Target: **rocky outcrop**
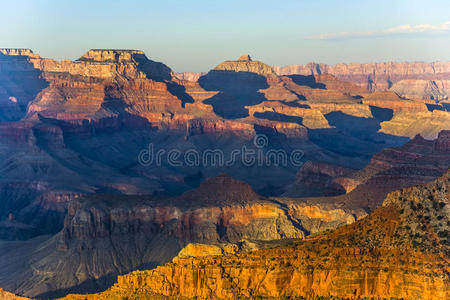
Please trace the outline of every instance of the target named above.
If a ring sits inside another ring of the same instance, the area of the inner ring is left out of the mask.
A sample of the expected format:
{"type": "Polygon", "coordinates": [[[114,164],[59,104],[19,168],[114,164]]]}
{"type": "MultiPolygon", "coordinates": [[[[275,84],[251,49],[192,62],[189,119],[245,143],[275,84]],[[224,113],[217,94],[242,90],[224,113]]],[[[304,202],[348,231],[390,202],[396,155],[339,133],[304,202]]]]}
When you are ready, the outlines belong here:
{"type": "MultiPolygon", "coordinates": [[[[137,160],[138,154],[156,140],[162,150],[181,149],[183,154],[190,148],[200,153],[208,149],[221,149],[228,158],[234,150],[253,145],[255,134],[264,134],[268,139],[266,150],[302,150],[306,160],[340,164],[345,167],[362,168],[369,160],[371,155],[387,147],[401,144],[419,133],[428,138],[435,138],[440,130],[450,128],[448,111],[430,108],[427,103],[403,99],[393,92],[364,93],[364,89],[329,74],[282,76],[275,74],[271,67],[248,56],[220,64],[197,82],[176,79],[167,66],[149,59],[140,50],[92,49],[76,61],[56,61],[44,58],[26,49],[2,49],[0,53],[0,107],[0,136],[3,147],[0,152],[0,194],[10,199],[2,203],[0,214],[0,236],[11,239],[32,237],[39,233],[54,233],[62,228],[62,216],[67,208],[67,202],[74,195],[105,192],[130,194],[161,193],[179,194],[198,185],[189,182],[189,177],[201,171],[207,176],[214,176],[224,171],[247,181],[259,191],[267,195],[281,195],[295,178],[298,166],[246,168],[237,160],[230,168],[215,167],[199,169],[174,168],[166,163],[159,168],[155,166],[143,167],[137,160]],[[67,199],[63,206],[60,201],[52,207],[53,195],[67,199]],[[7,220],[8,214],[14,215],[14,223],[7,220]],[[48,208],[48,214],[38,206],[42,205],[48,208]],[[43,221],[48,215],[52,221],[43,221]]],[[[354,180],[343,178],[338,185],[349,191],[357,185],[354,180]]]]}
{"type": "Polygon", "coordinates": [[[62,295],[69,291],[93,291],[111,284],[117,274],[141,268],[151,268],[173,258],[181,248],[190,243],[213,244],[224,251],[223,245],[247,243],[246,249],[256,249],[272,240],[283,241],[351,223],[373,209],[393,189],[434,179],[448,166],[446,132],[435,143],[418,138],[403,148],[381,153],[361,172],[347,174],[346,167],[362,168],[374,153],[389,146],[401,144],[418,133],[430,139],[450,124],[443,104],[404,99],[392,91],[369,93],[362,87],[329,74],[280,76],[273,68],[246,55],[236,60],[223,62],[195,82],[177,79],[166,65],[148,59],[140,50],[92,49],[76,61],[54,61],[22,49],[1,49],[0,54],[0,197],[5,200],[0,202],[0,238],[9,240],[26,239],[26,241],[1,241],[0,281],[2,286],[21,294],[46,296],[62,295]],[[239,159],[234,159],[231,165],[186,166],[176,167],[167,162],[145,166],[137,158],[150,144],[163,151],[178,150],[184,155],[189,149],[199,153],[217,148],[228,158],[232,151],[242,149],[263,150],[303,151],[304,159],[312,161],[298,172],[298,166],[274,164],[247,166],[239,159]],[[247,186],[223,176],[208,180],[197,190],[178,196],[156,196],[163,194],[179,195],[224,171],[247,182],[266,195],[281,195],[299,174],[295,195],[322,196],[302,199],[286,197],[270,198],[260,196],[247,186]],[[255,144],[255,134],[265,134],[264,149],[255,144]],[[54,234],[61,230],[55,237],[38,237],[44,234],[54,234]]]}
{"type": "Polygon", "coordinates": [[[16,121],[20,119],[25,115],[28,103],[34,99],[40,91],[47,86],[47,82],[42,77],[42,70],[34,66],[30,60],[39,56],[34,54],[30,49],[8,49],[2,48],[0,51],[0,121],[16,121]]]}
{"type": "Polygon", "coordinates": [[[117,283],[105,292],[94,295],[70,295],[65,299],[115,299],[121,297],[139,297],[145,295],[163,296],[171,298],[226,299],[263,297],[305,297],[311,299],[319,297],[360,298],[447,299],[449,288],[449,275],[446,265],[449,261],[449,202],[450,174],[448,173],[433,183],[405,189],[389,194],[381,207],[367,217],[353,224],[342,227],[332,232],[313,236],[309,239],[291,246],[269,249],[234,255],[216,255],[194,258],[182,258],[150,271],[136,271],[124,276],[119,276],[117,283]]]}

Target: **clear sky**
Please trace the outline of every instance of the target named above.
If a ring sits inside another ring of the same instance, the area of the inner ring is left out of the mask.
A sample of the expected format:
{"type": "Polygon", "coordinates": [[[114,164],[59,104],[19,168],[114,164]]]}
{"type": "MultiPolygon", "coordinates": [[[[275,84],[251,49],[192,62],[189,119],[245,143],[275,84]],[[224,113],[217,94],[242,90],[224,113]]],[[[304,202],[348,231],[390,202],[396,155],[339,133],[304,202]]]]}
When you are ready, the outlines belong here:
{"type": "Polygon", "coordinates": [[[91,48],[120,48],[144,50],[149,58],[166,63],[175,71],[207,71],[222,61],[236,58],[244,53],[249,53],[254,58],[272,65],[302,64],[312,61],[333,64],[342,62],[413,61],[450,61],[450,0],[437,1],[393,0],[359,1],[245,0],[164,0],[157,1],[87,0],[15,0],[0,2],[0,47],[21,47],[30,48],[44,57],[59,59],[75,59],[91,48]]]}

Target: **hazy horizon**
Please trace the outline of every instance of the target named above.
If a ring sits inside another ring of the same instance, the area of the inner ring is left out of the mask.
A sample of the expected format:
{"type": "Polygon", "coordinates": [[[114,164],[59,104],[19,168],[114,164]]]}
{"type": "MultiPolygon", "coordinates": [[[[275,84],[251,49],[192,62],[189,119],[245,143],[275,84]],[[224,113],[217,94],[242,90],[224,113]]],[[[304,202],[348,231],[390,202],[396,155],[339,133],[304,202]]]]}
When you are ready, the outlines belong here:
{"type": "Polygon", "coordinates": [[[124,1],[89,1],[67,2],[26,0],[19,3],[4,3],[0,15],[0,47],[29,48],[42,56],[59,60],[66,59],[76,59],[92,48],[136,49],[143,50],[150,59],[164,62],[176,72],[205,72],[225,60],[235,59],[246,52],[254,58],[271,65],[282,66],[312,62],[329,64],[350,63],[421,61],[450,61],[450,55],[447,50],[450,46],[450,18],[447,13],[450,9],[450,3],[443,1],[374,1],[367,3],[352,1],[341,3],[330,1],[319,1],[312,3],[304,1],[285,1],[278,3],[271,1],[219,1],[212,3],[204,0],[192,1],[136,1],[132,4],[124,1]]]}

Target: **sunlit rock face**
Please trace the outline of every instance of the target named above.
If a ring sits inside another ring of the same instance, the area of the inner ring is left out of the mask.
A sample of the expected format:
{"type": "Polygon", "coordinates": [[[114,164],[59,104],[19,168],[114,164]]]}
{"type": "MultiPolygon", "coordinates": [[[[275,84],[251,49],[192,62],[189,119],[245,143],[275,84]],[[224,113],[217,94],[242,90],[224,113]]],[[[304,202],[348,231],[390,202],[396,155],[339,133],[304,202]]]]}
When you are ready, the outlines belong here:
{"type": "Polygon", "coordinates": [[[8,292],[1,289],[0,290],[0,295],[1,299],[6,300],[25,300],[29,299],[29,298],[17,296],[13,294],[8,292]]]}
{"type": "Polygon", "coordinates": [[[449,276],[446,266],[449,261],[448,253],[449,249],[449,197],[450,179],[448,171],[444,176],[431,183],[404,189],[389,194],[381,207],[365,218],[353,224],[341,227],[334,231],[313,236],[307,240],[288,246],[237,254],[220,255],[217,248],[207,256],[192,257],[193,253],[150,271],[138,271],[119,277],[117,283],[105,292],[93,295],[70,295],[65,299],[109,299],[122,297],[163,296],[170,298],[223,299],[266,297],[290,297],[387,298],[391,297],[407,299],[447,299],[449,276]]]}

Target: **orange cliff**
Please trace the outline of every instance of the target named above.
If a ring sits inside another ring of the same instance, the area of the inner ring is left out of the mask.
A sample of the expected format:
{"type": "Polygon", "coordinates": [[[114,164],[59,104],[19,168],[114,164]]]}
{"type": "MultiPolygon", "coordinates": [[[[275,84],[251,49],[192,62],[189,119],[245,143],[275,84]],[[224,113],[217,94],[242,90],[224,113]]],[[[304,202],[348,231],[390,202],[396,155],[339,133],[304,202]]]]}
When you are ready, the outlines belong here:
{"type": "Polygon", "coordinates": [[[356,299],[365,298],[373,299],[386,298],[419,299],[446,299],[450,296],[449,257],[450,173],[448,172],[440,178],[429,184],[407,188],[389,194],[383,204],[367,217],[349,225],[341,227],[331,232],[314,235],[307,239],[288,246],[229,255],[219,255],[211,249],[211,256],[177,258],[172,262],[149,271],[136,271],[118,278],[117,283],[105,292],[92,295],[69,295],[64,299],[150,299],[158,297],[208,299],[303,297],[309,299],[321,297],[356,299]]]}

